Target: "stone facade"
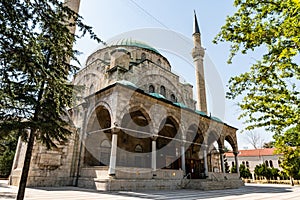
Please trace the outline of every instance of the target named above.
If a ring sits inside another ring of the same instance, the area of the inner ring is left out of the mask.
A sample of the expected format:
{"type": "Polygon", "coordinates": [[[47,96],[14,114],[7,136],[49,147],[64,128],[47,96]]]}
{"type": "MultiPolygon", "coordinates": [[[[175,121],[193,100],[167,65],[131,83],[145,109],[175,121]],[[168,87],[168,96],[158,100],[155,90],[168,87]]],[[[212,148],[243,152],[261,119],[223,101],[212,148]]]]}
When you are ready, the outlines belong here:
{"type": "MultiPolygon", "coordinates": [[[[193,34],[196,43],[193,52],[196,68],[199,72],[197,85],[200,97],[202,111],[196,109],[196,102],[193,98],[192,85],[180,82],[179,77],[172,72],[170,62],[154,48],[144,43],[131,39],[125,39],[114,42],[100,48],[90,55],[86,62],[86,67],[79,71],[74,77],[73,83],[86,88],[78,94],[81,98],[70,111],[74,124],[77,129],[66,144],[59,144],[56,149],[48,150],[37,142],[34,147],[28,182],[27,186],[48,186],[73,185],[101,190],[167,189],[175,189],[179,187],[204,189],[209,187],[209,183],[216,181],[224,181],[235,178],[236,182],[235,187],[240,185],[238,175],[225,175],[224,170],[224,163],[223,156],[224,142],[228,141],[234,152],[238,152],[236,129],[216,118],[207,115],[203,65],[204,50],[201,46],[200,39],[200,33],[193,34]],[[187,179],[204,179],[203,184],[187,181],[187,179]],[[196,53],[200,49],[200,54],[196,53]]],[[[17,186],[22,166],[25,143],[20,142],[10,180],[11,184],[17,186]]]]}

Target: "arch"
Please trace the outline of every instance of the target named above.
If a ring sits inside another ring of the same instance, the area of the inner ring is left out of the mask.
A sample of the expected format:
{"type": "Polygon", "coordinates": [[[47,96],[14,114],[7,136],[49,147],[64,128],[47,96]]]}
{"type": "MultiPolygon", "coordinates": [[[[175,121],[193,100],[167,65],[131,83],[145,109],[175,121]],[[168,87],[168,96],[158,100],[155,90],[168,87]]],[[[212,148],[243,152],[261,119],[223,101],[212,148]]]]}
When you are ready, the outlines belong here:
{"type": "Polygon", "coordinates": [[[162,85],[160,88],[160,94],[164,96],[165,98],[166,96],[166,90],[164,86],[162,85]]]}
{"type": "Polygon", "coordinates": [[[170,169],[179,169],[180,165],[179,161],[180,155],[180,144],[181,132],[179,126],[179,124],[173,116],[168,116],[161,122],[157,140],[156,139],[157,153],[157,167],[159,168],[170,169]]]}
{"type": "Polygon", "coordinates": [[[174,102],[172,103],[177,102],[176,99],[175,95],[173,94],[171,94],[170,97],[171,102],[174,102]]]}
{"type": "Polygon", "coordinates": [[[139,144],[138,143],[135,147],[135,152],[143,152],[143,147],[139,144]]]}
{"type": "Polygon", "coordinates": [[[143,53],[141,53],[141,59],[142,61],[146,60],[146,55],[143,51],[143,53]]]}
{"type": "MultiPolygon", "coordinates": [[[[189,106],[191,105],[183,96],[183,95],[178,88],[178,86],[174,84],[174,80],[173,82],[172,79],[168,77],[166,77],[160,74],[152,74],[154,73],[150,71],[152,70],[147,70],[149,71],[145,71],[144,76],[140,78],[136,85],[146,85],[143,83],[153,83],[153,80],[157,80],[162,83],[163,82],[166,84],[164,85],[168,85],[168,89],[174,93],[175,94],[176,94],[177,101],[189,106]]],[[[156,90],[157,93],[161,92],[158,90],[160,89],[157,85],[156,90]]]]}
{"type": "Polygon", "coordinates": [[[121,127],[120,133],[118,136],[118,150],[117,155],[121,156],[117,161],[117,166],[132,167],[151,167],[151,142],[150,125],[151,121],[149,116],[147,112],[143,108],[139,106],[135,106],[130,108],[123,111],[124,115],[122,116],[121,123],[121,127]]]}
{"type": "Polygon", "coordinates": [[[110,148],[111,146],[111,144],[109,140],[105,139],[101,142],[100,147],[110,148]]]}
{"type": "Polygon", "coordinates": [[[101,166],[109,164],[109,159],[111,144],[111,137],[110,130],[101,131],[111,127],[111,118],[110,113],[106,106],[99,104],[93,111],[89,116],[87,121],[86,128],[86,135],[84,153],[84,161],[85,165],[92,166],[101,166]]]}
{"type": "Polygon", "coordinates": [[[152,84],[150,85],[149,86],[149,91],[148,89],[149,93],[155,93],[155,88],[152,84]]]}
{"type": "Polygon", "coordinates": [[[224,139],[224,141],[227,141],[230,145],[233,151],[236,152],[238,151],[236,142],[230,135],[226,135],[224,139]]]}
{"type": "Polygon", "coordinates": [[[98,104],[100,105],[96,106],[92,113],[88,116],[87,120],[86,129],[87,133],[92,132],[90,131],[95,131],[108,128],[111,127],[111,122],[112,116],[111,118],[111,113],[104,104],[98,104]]]}
{"type": "Polygon", "coordinates": [[[267,159],[265,162],[266,167],[269,167],[269,163],[267,159]]]}
{"type": "Polygon", "coordinates": [[[161,62],[162,63],[160,58],[159,60],[158,58],[157,63],[160,67],[161,66],[161,62]]]}
{"type": "MultiPolygon", "coordinates": [[[[210,131],[206,136],[205,143],[208,147],[209,148],[212,148],[212,145],[216,142],[218,146],[218,150],[219,148],[223,148],[220,136],[214,131],[210,131]]],[[[210,150],[212,149],[208,149],[210,150]]]]}
{"type": "Polygon", "coordinates": [[[272,169],[273,165],[273,161],[271,160],[269,160],[269,165],[272,169]]]}
{"type": "Polygon", "coordinates": [[[90,88],[89,89],[89,94],[95,93],[94,92],[94,84],[91,84],[90,88]]]}
{"type": "Polygon", "coordinates": [[[204,137],[203,133],[200,128],[195,124],[191,124],[193,125],[190,125],[187,131],[186,137],[186,141],[187,141],[185,154],[186,172],[191,174],[191,178],[196,179],[203,178],[205,177],[204,172],[205,172],[204,165],[204,156],[202,150],[202,145],[204,141],[204,137]]]}

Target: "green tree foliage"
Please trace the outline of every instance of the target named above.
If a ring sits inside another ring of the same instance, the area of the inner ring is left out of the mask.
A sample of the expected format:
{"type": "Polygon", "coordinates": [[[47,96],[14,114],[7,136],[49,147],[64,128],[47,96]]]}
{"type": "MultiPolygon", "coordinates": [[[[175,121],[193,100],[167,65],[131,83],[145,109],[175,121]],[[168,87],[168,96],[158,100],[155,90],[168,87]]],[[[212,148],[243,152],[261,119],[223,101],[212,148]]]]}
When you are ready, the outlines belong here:
{"type": "Polygon", "coordinates": [[[273,167],[271,168],[266,166],[266,164],[259,164],[261,165],[257,165],[254,170],[255,174],[260,177],[264,177],[268,180],[273,179],[277,179],[277,178],[279,175],[279,169],[273,167]]]}
{"type": "Polygon", "coordinates": [[[300,125],[297,126],[293,128],[291,128],[281,135],[276,135],[275,137],[276,141],[275,145],[277,149],[275,153],[281,154],[281,162],[280,166],[284,169],[283,170],[287,175],[296,179],[300,179],[300,125]]]}
{"type": "Polygon", "coordinates": [[[15,151],[17,144],[17,134],[15,133],[11,133],[0,140],[0,178],[6,178],[9,176],[13,162],[15,151]]]}
{"type": "Polygon", "coordinates": [[[246,129],[250,130],[257,127],[264,127],[268,130],[274,131],[278,133],[286,128],[294,126],[300,122],[300,114],[299,86],[300,72],[299,62],[300,40],[300,0],[287,0],[283,1],[279,0],[235,0],[233,5],[238,8],[235,13],[227,18],[226,23],[221,29],[220,33],[216,37],[214,42],[231,42],[231,53],[228,61],[231,62],[233,57],[238,53],[245,54],[250,51],[261,50],[265,50],[266,53],[262,55],[262,59],[253,64],[248,72],[242,74],[231,78],[229,82],[229,91],[226,97],[234,99],[241,95],[243,98],[239,105],[243,112],[240,116],[248,125],[246,129]]]}
{"type": "Polygon", "coordinates": [[[233,165],[230,170],[230,173],[237,173],[237,169],[236,165],[233,165]]]}
{"type": "Polygon", "coordinates": [[[269,141],[271,142],[267,142],[263,144],[263,148],[274,148],[275,146],[275,141],[269,141]]]}
{"type": "Polygon", "coordinates": [[[24,193],[30,162],[33,143],[36,138],[48,147],[55,146],[55,142],[64,142],[72,132],[68,117],[67,108],[72,106],[73,93],[74,87],[67,78],[78,69],[68,61],[73,60],[77,61],[76,56],[78,51],[72,49],[74,42],[86,33],[90,34],[91,38],[100,41],[92,31],[90,27],[84,24],[81,17],[67,7],[59,0],[0,0],[0,137],[7,135],[10,131],[21,130],[24,137],[28,136],[28,145],[17,199],[23,199],[24,193]],[[68,31],[75,26],[79,27],[79,31],[80,35],[76,35],[68,31]]]}
{"type": "Polygon", "coordinates": [[[246,168],[246,166],[242,164],[240,164],[239,170],[240,174],[240,177],[245,178],[251,178],[252,175],[251,174],[249,168],[246,168]]]}
{"type": "MultiPolygon", "coordinates": [[[[230,172],[230,168],[228,162],[228,161],[225,154],[224,155],[224,161],[225,173],[229,173],[230,172]]],[[[225,152],[228,152],[229,150],[226,151],[225,149],[225,152]]]]}

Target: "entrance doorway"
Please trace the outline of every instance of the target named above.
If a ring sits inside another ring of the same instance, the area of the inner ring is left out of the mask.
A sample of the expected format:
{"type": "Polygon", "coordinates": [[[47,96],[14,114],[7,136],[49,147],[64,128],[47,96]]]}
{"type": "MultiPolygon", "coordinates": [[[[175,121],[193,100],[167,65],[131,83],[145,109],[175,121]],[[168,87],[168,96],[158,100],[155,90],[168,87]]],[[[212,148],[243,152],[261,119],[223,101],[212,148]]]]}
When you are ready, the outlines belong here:
{"type": "Polygon", "coordinates": [[[193,159],[187,159],[186,162],[186,171],[187,175],[189,173],[191,174],[191,178],[194,179],[200,179],[205,178],[204,169],[203,160],[193,159]]]}

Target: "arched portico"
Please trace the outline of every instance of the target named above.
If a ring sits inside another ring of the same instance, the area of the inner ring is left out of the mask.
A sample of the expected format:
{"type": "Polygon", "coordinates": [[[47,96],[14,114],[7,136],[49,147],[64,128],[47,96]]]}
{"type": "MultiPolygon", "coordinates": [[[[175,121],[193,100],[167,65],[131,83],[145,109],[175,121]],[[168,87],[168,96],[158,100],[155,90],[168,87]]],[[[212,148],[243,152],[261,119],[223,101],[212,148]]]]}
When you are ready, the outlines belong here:
{"type": "Polygon", "coordinates": [[[109,111],[107,107],[103,105],[98,105],[88,118],[86,128],[86,137],[84,143],[84,166],[109,166],[109,159],[111,144],[111,132],[109,129],[111,126],[111,116],[109,111]]]}
{"type": "Polygon", "coordinates": [[[158,136],[156,141],[157,155],[157,168],[166,169],[177,169],[181,168],[180,154],[180,150],[181,132],[179,126],[179,125],[173,117],[169,116],[163,120],[160,125],[158,136]]]}
{"type": "Polygon", "coordinates": [[[186,144],[187,148],[185,153],[186,167],[186,174],[191,174],[191,178],[196,179],[205,177],[205,166],[204,157],[207,155],[204,155],[202,149],[203,147],[204,137],[203,133],[198,126],[194,124],[189,127],[186,136],[186,144]]]}

